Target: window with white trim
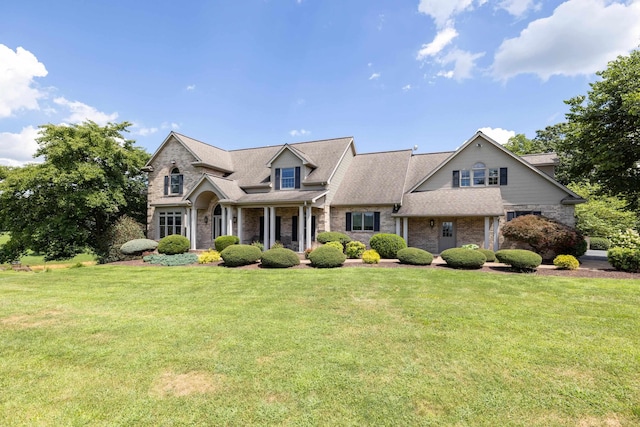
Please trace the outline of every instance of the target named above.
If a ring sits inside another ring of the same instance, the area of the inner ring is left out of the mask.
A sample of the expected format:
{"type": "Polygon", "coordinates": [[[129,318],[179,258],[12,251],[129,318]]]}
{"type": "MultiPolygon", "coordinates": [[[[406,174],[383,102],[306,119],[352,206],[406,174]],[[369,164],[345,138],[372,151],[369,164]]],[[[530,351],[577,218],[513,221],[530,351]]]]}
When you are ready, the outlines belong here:
{"type": "Polygon", "coordinates": [[[380,231],[380,212],[347,212],[346,217],[346,231],[380,231]]]}
{"type": "Polygon", "coordinates": [[[486,167],[484,163],[479,162],[473,165],[473,186],[484,186],[485,184],[485,172],[486,167]]]}
{"type": "Polygon", "coordinates": [[[183,192],[183,176],[178,168],[175,167],[171,169],[170,174],[164,177],[164,195],[181,195],[183,192]]]}
{"type": "Polygon", "coordinates": [[[487,168],[485,164],[481,162],[477,162],[473,166],[471,170],[454,170],[452,177],[452,187],[466,187],[503,186],[507,185],[508,171],[506,167],[500,168],[487,168]]]}
{"type": "Polygon", "coordinates": [[[295,189],[295,168],[281,168],[281,178],[280,189],[295,189]]]}
{"type": "Polygon", "coordinates": [[[469,187],[471,184],[471,178],[470,171],[468,170],[462,170],[460,176],[460,186],[463,187],[469,187]]]}
{"type": "Polygon", "coordinates": [[[183,231],[182,221],[183,219],[183,212],[179,211],[164,211],[158,213],[159,221],[158,231],[160,239],[166,236],[174,234],[182,235],[183,231]]]}

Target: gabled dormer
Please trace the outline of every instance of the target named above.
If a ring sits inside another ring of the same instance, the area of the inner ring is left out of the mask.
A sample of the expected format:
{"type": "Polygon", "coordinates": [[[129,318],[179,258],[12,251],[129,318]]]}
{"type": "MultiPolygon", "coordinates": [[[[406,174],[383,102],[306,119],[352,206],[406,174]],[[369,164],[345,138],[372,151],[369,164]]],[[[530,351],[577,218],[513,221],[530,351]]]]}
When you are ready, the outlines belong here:
{"type": "Polygon", "coordinates": [[[302,180],[318,167],[315,162],[307,155],[300,150],[288,144],[284,144],[267,163],[267,167],[271,168],[271,176],[272,188],[277,191],[302,189],[302,180]]]}

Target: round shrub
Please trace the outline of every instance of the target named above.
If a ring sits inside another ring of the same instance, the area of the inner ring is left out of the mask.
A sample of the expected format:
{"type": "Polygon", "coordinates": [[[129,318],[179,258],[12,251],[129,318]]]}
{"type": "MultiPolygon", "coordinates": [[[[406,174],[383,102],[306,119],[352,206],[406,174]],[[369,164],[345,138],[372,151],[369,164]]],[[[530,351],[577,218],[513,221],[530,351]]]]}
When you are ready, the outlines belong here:
{"type": "Polygon", "coordinates": [[[378,264],[380,261],[380,256],[377,251],[371,249],[363,252],[362,257],[362,261],[367,264],[378,264]]]}
{"type": "Polygon", "coordinates": [[[198,255],[191,253],[182,253],[178,254],[170,255],[165,254],[155,255],[148,255],[143,258],[144,262],[166,266],[178,266],[189,265],[194,263],[198,261],[198,255]]]}
{"type": "Polygon", "coordinates": [[[474,250],[462,248],[452,248],[444,251],[440,254],[441,258],[446,262],[448,266],[458,269],[480,269],[486,261],[486,258],[483,253],[477,250],[474,250]]]}
{"type": "Polygon", "coordinates": [[[346,255],[340,250],[333,246],[323,245],[312,251],[309,255],[309,259],[313,267],[322,268],[332,268],[339,267],[346,261],[346,255]]]}
{"type": "Polygon", "coordinates": [[[611,245],[609,240],[605,238],[593,237],[590,240],[590,249],[595,250],[607,250],[609,249],[611,245]]]}
{"type": "Polygon", "coordinates": [[[500,262],[511,266],[514,270],[522,272],[530,272],[535,270],[542,262],[542,257],[534,252],[520,249],[507,249],[503,250],[500,250],[495,253],[496,259],[500,262]]]}
{"type": "Polygon", "coordinates": [[[617,270],[638,273],[640,272],[640,249],[623,248],[619,247],[615,247],[608,249],[607,258],[610,264],[617,270]]]}
{"type": "Polygon", "coordinates": [[[407,247],[405,240],[399,235],[387,233],[380,233],[372,236],[369,243],[370,247],[378,252],[381,258],[390,259],[397,258],[397,254],[398,250],[403,249],[407,247]]]}
{"type": "Polygon", "coordinates": [[[221,252],[226,248],[231,245],[239,244],[239,238],[236,236],[228,235],[224,235],[226,236],[220,236],[215,239],[214,242],[215,249],[219,252],[221,252]]]}
{"type": "Polygon", "coordinates": [[[147,251],[154,251],[158,246],[158,242],[148,239],[135,239],[129,241],[125,243],[120,247],[120,251],[125,255],[130,255],[141,254],[147,251]]]}
{"type": "Polygon", "coordinates": [[[579,262],[574,256],[570,255],[559,255],[553,260],[553,264],[559,269],[572,270],[576,270],[579,266],[579,262]]]}
{"type": "Polygon", "coordinates": [[[189,251],[190,245],[189,239],[181,235],[170,235],[161,239],[158,244],[157,249],[160,254],[172,255],[184,253],[189,251]]]}
{"type": "Polygon", "coordinates": [[[219,253],[224,262],[224,265],[230,267],[242,266],[252,264],[258,261],[261,257],[262,253],[258,247],[252,245],[236,244],[232,244],[219,253]]]}
{"type": "Polygon", "coordinates": [[[430,265],[433,260],[433,255],[427,251],[417,248],[410,247],[402,249],[397,252],[397,257],[402,264],[419,265],[430,265]]]}
{"type": "Polygon", "coordinates": [[[198,263],[203,264],[211,263],[220,261],[221,257],[219,252],[211,249],[209,249],[209,250],[202,253],[198,256],[198,263]]]}
{"type": "Polygon", "coordinates": [[[262,266],[269,268],[286,268],[295,266],[300,264],[299,256],[292,250],[285,248],[277,248],[273,249],[270,249],[262,253],[261,262],[262,266]]]}
{"type": "Polygon", "coordinates": [[[340,250],[342,252],[344,251],[344,247],[343,244],[338,241],[331,241],[324,244],[327,246],[335,247],[335,248],[340,250]]]}
{"type": "Polygon", "coordinates": [[[317,235],[316,240],[320,243],[325,244],[332,241],[339,241],[344,247],[352,239],[347,235],[343,233],[337,232],[322,232],[317,235]]]}
{"type": "Polygon", "coordinates": [[[366,245],[359,241],[352,241],[346,244],[345,253],[349,259],[356,259],[361,257],[363,253],[366,249],[366,245]]]}
{"type": "Polygon", "coordinates": [[[496,260],[495,254],[492,250],[486,249],[476,249],[484,255],[485,255],[486,261],[487,262],[495,262],[496,260]]]}

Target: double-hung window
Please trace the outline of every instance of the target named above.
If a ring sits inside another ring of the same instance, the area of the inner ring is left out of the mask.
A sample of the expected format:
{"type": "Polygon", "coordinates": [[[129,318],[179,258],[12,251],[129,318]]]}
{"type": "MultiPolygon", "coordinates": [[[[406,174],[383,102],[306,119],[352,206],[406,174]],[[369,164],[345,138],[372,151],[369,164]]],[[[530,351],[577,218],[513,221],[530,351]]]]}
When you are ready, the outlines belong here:
{"type": "Polygon", "coordinates": [[[346,218],[346,231],[380,231],[380,212],[348,212],[346,218]]]}
{"type": "Polygon", "coordinates": [[[464,170],[460,171],[460,186],[463,187],[469,187],[471,184],[470,171],[468,170],[464,170]]]}
{"type": "Polygon", "coordinates": [[[484,186],[485,184],[485,174],[486,170],[485,169],[486,167],[484,163],[479,162],[473,165],[473,186],[484,186]]]}
{"type": "Polygon", "coordinates": [[[499,185],[499,169],[495,168],[493,168],[488,170],[488,185],[491,186],[499,185]]]}
{"type": "Polygon", "coordinates": [[[165,176],[164,183],[164,195],[181,195],[183,192],[183,176],[180,172],[178,168],[173,168],[168,176],[165,176]]]}
{"type": "Polygon", "coordinates": [[[295,188],[295,168],[281,168],[281,178],[280,189],[291,189],[295,188]]]}
{"type": "Polygon", "coordinates": [[[176,234],[181,235],[183,230],[182,223],[182,219],[183,213],[179,211],[168,211],[164,212],[159,212],[159,239],[169,235],[176,234]]]}
{"type": "Polygon", "coordinates": [[[474,164],[472,170],[454,170],[452,177],[452,187],[466,187],[503,186],[507,185],[508,171],[506,167],[500,168],[486,168],[485,163],[479,162],[474,164]]]}

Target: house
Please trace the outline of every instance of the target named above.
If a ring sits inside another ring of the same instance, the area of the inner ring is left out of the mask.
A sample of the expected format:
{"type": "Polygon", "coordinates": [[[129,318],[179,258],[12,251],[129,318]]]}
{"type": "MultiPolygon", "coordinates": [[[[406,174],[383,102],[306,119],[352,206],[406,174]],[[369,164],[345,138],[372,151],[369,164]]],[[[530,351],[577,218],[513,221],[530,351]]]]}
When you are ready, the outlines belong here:
{"type": "Polygon", "coordinates": [[[266,249],[278,241],[300,253],[314,244],[316,234],[323,231],[339,231],[367,244],[373,234],[381,232],[402,235],[409,245],[437,253],[449,248],[471,243],[496,251],[504,241],[499,231],[502,224],[520,215],[536,212],[574,227],[574,205],[585,201],[552,178],[557,159],[552,153],[517,157],[480,131],[455,151],[417,155],[411,150],[358,154],[352,137],[226,151],[171,131],[143,169],[148,173],[148,237],[157,240],[169,234],[181,234],[190,238],[192,249],[212,248],[214,239],[221,235],[237,235],[242,243],[263,242],[266,249]]]}

